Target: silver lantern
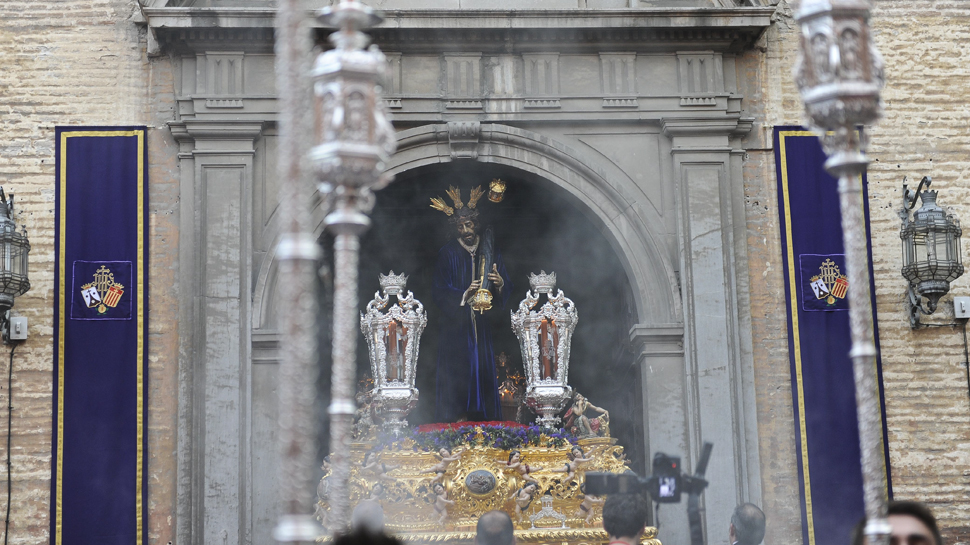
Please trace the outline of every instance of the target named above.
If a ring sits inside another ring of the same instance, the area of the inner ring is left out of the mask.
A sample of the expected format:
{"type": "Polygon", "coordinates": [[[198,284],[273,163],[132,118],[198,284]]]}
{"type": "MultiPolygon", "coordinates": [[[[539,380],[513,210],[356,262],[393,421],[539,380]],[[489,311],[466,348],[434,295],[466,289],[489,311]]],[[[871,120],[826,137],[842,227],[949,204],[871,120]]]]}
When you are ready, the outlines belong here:
{"type": "Polygon", "coordinates": [[[800,53],[794,69],[795,78],[810,124],[820,137],[822,145],[829,157],[824,166],[832,175],[838,177],[843,240],[849,285],[848,297],[852,346],[850,353],[853,363],[863,478],[866,525],[864,531],[870,545],[888,544],[889,525],[887,521],[886,478],[878,379],[876,371],[876,349],[872,314],[862,180],[868,161],[864,153],[866,142],[863,126],[874,123],[881,115],[880,91],[884,84],[883,61],[874,45],[869,26],[870,0],[802,0],[796,18],[800,31],[800,53]]]}
{"type": "Polygon", "coordinates": [[[539,275],[530,274],[530,289],[516,311],[512,312],[511,325],[519,341],[526,374],[525,402],[538,414],[537,422],[546,427],[553,427],[561,420],[555,415],[563,409],[572,394],[572,388],[567,384],[568,376],[571,338],[578,321],[578,314],[574,303],[559,290],[553,295],[556,285],[556,273],[547,274],[542,270],[539,275]],[[539,309],[535,309],[542,294],[547,295],[547,301],[539,309]]]}
{"type": "Polygon", "coordinates": [[[355,411],[356,332],[359,247],[359,237],[370,225],[369,213],[374,203],[374,192],[387,184],[391,178],[383,171],[396,148],[396,137],[381,98],[382,86],[387,75],[387,60],[375,45],[368,48],[369,38],[361,30],[377,24],[383,19],[370,8],[355,0],[342,0],[338,5],[319,10],[318,19],[323,26],[339,28],[329,37],[335,48],[317,55],[312,72],[314,96],[315,144],[309,155],[317,176],[319,190],[333,209],[325,218],[326,229],[334,234],[334,258],[333,358],[330,407],[330,443],[332,471],[330,487],[330,527],[336,534],[347,529],[350,518],[349,480],[351,431],[355,411]]]}
{"type": "Polygon", "coordinates": [[[379,414],[382,418],[384,428],[399,434],[407,425],[407,415],[417,402],[419,393],[415,386],[415,370],[418,358],[420,337],[427,324],[427,315],[421,302],[415,299],[411,291],[402,297],[408,279],[404,274],[396,275],[392,271],[387,275],[378,275],[383,293],[375,293],[374,299],[367,304],[366,311],[360,318],[361,329],[367,342],[374,383],[373,396],[379,414]],[[396,297],[396,303],[390,304],[391,296],[396,297]]]}

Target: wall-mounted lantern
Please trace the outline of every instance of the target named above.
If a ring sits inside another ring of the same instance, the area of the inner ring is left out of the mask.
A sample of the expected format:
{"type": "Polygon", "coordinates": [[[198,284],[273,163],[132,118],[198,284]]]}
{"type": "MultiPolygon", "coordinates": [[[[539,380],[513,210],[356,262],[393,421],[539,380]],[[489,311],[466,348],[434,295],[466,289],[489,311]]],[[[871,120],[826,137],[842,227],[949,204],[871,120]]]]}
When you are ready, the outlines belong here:
{"type": "MultiPolygon", "coordinates": [[[[28,276],[28,258],[30,246],[25,228],[19,233],[12,218],[13,212],[13,194],[8,200],[0,186],[0,314],[4,314],[13,307],[15,298],[23,294],[31,288],[28,276]]],[[[0,316],[0,321],[5,321],[4,317],[0,316]]]]}
{"type": "Polygon", "coordinates": [[[909,282],[908,289],[911,327],[916,328],[920,325],[919,316],[932,314],[936,310],[939,299],[949,291],[950,283],[960,277],[963,273],[960,241],[962,233],[959,220],[939,207],[937,203],[937,191],[923,190],[924,185],[928,188],[932,181],[929,176],[923,177],[916,191],[911,191],[904,182],[904,204],[900,214],[902,221],[900,235],[902,242],[903,263],[901,273],[909,282]],[[923,205],[910,216],[910,212],[915,206],[918,197],[923,205]],[[924,308],[922,298],[927,300],[924,308]]]}

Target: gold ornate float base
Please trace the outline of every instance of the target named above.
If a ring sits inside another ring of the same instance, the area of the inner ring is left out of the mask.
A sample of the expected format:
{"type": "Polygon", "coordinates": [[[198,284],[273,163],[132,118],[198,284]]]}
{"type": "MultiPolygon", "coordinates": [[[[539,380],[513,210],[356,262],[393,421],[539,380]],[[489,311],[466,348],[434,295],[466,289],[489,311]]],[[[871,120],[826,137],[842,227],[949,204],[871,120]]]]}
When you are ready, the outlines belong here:
{"type": "MultiPolygon", "coordinates": [[[[615,438],[580,438],[579,444],[587,461],[580,463],[571,479],[568,474],[568,454],[573,446],[567,443],[560,447],[521,447],[521,463],[529,468],[526,475],[508,465],[510,451],[480,446],[465,447],[440,478],[432,469],[442,461],[437,453],[413,450],[407,440],[377,451],[372,443],[353,443],[351,456],[353,465],[350,481],[350,504],[356,506],[362,499],[380,502],[384,511],[386,531],[407,543],[472,543],[478,518],[485,512],[498,509],[509,513],[515,523],[517,542],[541,545],[596,545],[608,543],[608,538],[602,527],[602,501],[585,503],[588,510],[580,509],[584,496],[581,489],[586,471],[603,471],[617,473],[627,471],[622,447],[615,445],[615,438]],[[531,503],[521,511],[522,518],[518,519],[512,496],[531,480],[537,483],[538,489],[531,503]],[[444,485],[450,505],[445,516],[434,507],[437,498],[432,489],[436,481],[444,485]],[[541,514],[543,503],[550,504],[557,516],[541,514]]],[[[662,545],[656,537],[656,528],[647,528],[643,541],[647,545],[662,545]]],[[[318,513],[325,525],[328,508],[325,501],[320,501],[318,513]]]]}

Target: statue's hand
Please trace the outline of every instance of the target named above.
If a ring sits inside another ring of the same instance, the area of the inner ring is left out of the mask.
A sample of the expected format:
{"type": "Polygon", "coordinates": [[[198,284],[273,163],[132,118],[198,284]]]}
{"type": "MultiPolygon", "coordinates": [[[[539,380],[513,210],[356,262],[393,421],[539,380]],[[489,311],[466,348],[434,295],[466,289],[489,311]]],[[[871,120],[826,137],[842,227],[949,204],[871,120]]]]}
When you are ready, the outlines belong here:
{"type": "Polygon", "coordinates": [[[501,291],[504,285],[504,280],[498,272],[497,269],[497,265],[493,264],[492,270],[488,274],[488,278],[493,285],[497,291],[501,291]]]}
{"type": "Polygon", "coordinates": [[[481,286],[481,279],[472,282],[466,290],[463,297],[463,301],[468,301],[481,286]]]}

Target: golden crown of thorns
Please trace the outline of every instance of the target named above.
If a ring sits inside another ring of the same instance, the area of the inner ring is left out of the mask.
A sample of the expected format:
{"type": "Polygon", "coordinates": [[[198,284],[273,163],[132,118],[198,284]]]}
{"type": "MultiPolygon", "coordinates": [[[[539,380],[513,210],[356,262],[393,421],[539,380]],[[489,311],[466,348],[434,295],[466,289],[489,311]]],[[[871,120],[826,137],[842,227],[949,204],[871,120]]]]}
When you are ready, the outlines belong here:
{"type": "MultiPolygon", "coordinates": [[[[447,196],[453,201],[454,207],[447,205],[443,198],[437,197],[431,198],[431,207],[444,213],[450,217],[454,214],[456,210],[462,210],[466,205],[462,202],[460,190],[454,186],[450,186],[446,192],[447,196]]],[[[470,209],[475,209],[478,202],[485,193],[480,185],[470,190],[467,206],[470,209]]]]}

